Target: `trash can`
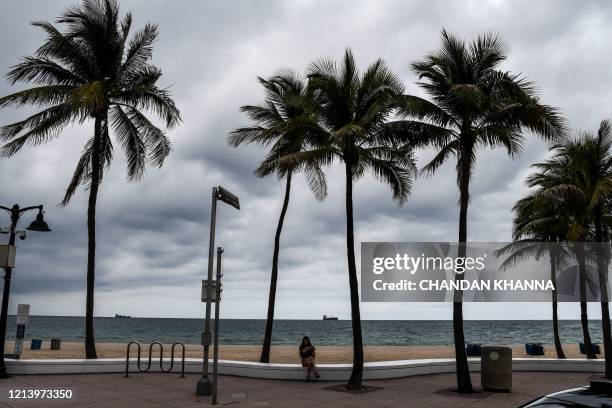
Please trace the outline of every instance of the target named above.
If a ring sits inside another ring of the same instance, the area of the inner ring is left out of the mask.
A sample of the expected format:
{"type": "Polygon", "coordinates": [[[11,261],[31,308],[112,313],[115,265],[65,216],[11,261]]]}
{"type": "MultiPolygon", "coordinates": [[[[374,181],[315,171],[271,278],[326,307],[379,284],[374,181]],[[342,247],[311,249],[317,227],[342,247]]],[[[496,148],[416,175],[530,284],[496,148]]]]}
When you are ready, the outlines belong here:
{"type": "Polygon", "coordinates": [[[32,339],[31,342],[31,350],[40,350],[42,345],[42,340],[38,339],[32,339]]]}
{"type": "MultiPolygon", "coordinates": [[[[591,345],[594,354],[600,354],[601,350],[600,351],[600,346],[596,343],[592,343],[591,345]]],[[[584,343],[579,343],[579,349],[581,354],[586,354],[586,347],[584,343]]]]}
{"type": "Polygon", "coordinates": [[[60,350],[61,344],[61,339],[53,338],[55,339],[51,339],[51,350],[60,350]]]}
{"type": "Polygon", "coordinates": [[[526,353],[527,355],[538,356],[544,355],[544,349],[541,343],[526,343],[525,346],[526,353]]]}
{"type": "Polygon", "coordinates": [[[483,346],[481,350],[482,351],[481,360],[481,385],[483,389],[491,391],[509,392],[512,388],[512,349],[508,347],[483,346]]]}

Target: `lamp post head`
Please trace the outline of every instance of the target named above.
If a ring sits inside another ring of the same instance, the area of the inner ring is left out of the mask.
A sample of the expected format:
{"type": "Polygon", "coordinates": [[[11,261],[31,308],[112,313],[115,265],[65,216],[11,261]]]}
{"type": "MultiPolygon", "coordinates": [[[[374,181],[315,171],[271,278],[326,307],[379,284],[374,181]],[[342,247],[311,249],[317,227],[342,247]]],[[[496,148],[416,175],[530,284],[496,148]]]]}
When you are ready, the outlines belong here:
{"type": "Polygon", "coordinates": [[[40,207],[37,215],[36,218],[26,229],[31,231],[44,232],[48,232],[52,231],[44,220],[44,213],[42,207],[40,207]]]}
{"type": "Polygon", "coordinates": [[[239,210],[240,210],[240,206],[239,199],[238,197],[221,186],[218,186],[217,189],[218,199],[235,208],[239,210]]]}

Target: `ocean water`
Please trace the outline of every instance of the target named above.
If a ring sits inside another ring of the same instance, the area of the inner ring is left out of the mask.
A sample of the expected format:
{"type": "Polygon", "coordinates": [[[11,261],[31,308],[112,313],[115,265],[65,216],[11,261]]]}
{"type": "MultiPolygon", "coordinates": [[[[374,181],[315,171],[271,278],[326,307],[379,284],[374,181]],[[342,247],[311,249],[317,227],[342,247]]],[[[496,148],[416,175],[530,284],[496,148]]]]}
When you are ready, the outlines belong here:
{"type": "MultiPolygon", "coordinates": [[[[187,344],[199,344],[203,323],[202,319],[129,318],[95,317],[95,341],[126,343],[133,341],[145,342],[158,341],[165,343],[180,341],[187,344]]],[[[364,345],[452,345],[452,321],[376,321],[362,321],[364,345]]],[[[465,342],[474,343],[507,345],[534,342],[553,343],[552,325],[551,321],[465,321],[465,342]]],[[[328,321],[316,320],[279,320],[274,323],[273,344],[282,345],[297,345],[304,335],[309,335],[316,345],[352,345],[351,324],[349,320],[328,321]]],[[[26,341],[33,338],[47,340],[58,337],[64,341],[84,341],[84,317],[31,316],[25,334],[26,341]]],[[[266,320],[222,319],[220,323],[220,344],[259,345],[262,341],[266,320]]],[[[580,321],[560,321],[560,335],[563,343],[577,343],[581,341],[580,321]]],[[[590,324],[592,339],[596,342],[602,342],[600,321],[593,320],[590,324]]],[[[7,339],[14,339],[16,329],[14,316],[9,316],[7,339]]]]}

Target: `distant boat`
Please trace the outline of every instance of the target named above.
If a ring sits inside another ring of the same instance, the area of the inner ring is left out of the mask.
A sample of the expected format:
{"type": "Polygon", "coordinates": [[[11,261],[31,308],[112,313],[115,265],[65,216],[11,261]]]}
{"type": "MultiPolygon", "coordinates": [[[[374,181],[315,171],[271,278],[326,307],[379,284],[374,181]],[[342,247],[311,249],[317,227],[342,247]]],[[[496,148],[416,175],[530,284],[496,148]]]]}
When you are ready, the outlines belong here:
{"type": "Polygon", "coordinates": [[[323,315],[322,321],[323,320],[338,320],[338,317],[337,316],[327,315],[323,315]]]}
{"type": "Polygon", "coordinates": [[[115,318],[131,318],[131,316],[129,315],[125,315],[115,314],[115,318]]]}

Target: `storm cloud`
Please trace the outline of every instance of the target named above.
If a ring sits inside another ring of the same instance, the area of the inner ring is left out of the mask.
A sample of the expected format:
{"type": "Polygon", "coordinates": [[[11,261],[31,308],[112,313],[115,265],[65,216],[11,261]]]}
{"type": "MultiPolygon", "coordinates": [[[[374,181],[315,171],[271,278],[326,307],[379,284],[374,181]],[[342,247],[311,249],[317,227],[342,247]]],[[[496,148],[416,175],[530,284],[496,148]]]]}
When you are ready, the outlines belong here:
{"type": "MultiPolygon", "coordinates": [[[[561,108],[571,127],[594,130],[602,119],[612,116],[612,67],[610,55],[612,4],[605,1],[409,1],[182,1],[122,0],[122,12],[132,11],[136,28],[150,21],[160,24],[160,37],[155,46],[154,61],[165,72],[161,83],[169,86],[183,115],[183,124],[169,133],[175,148],[162,169],[149,168],[140,183],[127,182],[124,160],[117,148],[115,160],[101,187],[98,208],[98,248],[96,286],[96,315],[127,313],[136,316],[201,317],[200,282],[206,270],[211,186],[221,184],[241,197],[242,211],[220,205],[217,243],[226,248],[223,318],[265,318],[273,236],[282,200],[283,183],[274,178],[258,179],[252,173],[266,152],[253,147],[230,148],[225,141],[230,130],[249,123],[238,107],[261,102],[263,93],[255,77],[271,75],[283,67],[302,71],[313,58],[324,56],[340,58],[345,48],[351,46],[362,69],[379,56],[403,79],[409,93],[422,95],[409,64],[439,46],[441,28],[468,39],[485,31],[498,31],[511,48],[503,69],[522,74],[537,84],[543,102],[561,108]]],[[[32,233],[18,247],[10,310],[14,311],[17,303],[31,303],[33,314],[84,315],[87,192],[80,190],[67,208],[58,207],[85,140],[92,135],[93,124],[67,128],[58,139],[0,162],[0,205],[44,203],[52,234],[32,233]]],[[[329,198],[317,203],[301,177],[294,177],[293,192],[283,234],[277,304],[277,318],[319,318],[325,312],[350,317],[345,251],[344,173],[335,167],[328,168],[329,198]]],[[[456,241],[458,218],[456,177],[453,163],[448,163],[433,177],[418,177],[412,196],[402,209],[393,205],[389,189],[368,176],[355,184],[355,211],[357,250],[361,241],[456,241]]],[[[474,177],[468,227],[471,241],[505,241],[511,238],[511,207],[526,191],[523,181],[531,164],[546,157],[547,145],[529,135],[521,157],[513,161],[502,151],[480,151],[474,177]]],[[[0,73],[5,73],[22,56],[31,54],[43,40],[43,33],[28,24],[34,20],[52,20],[73,1],[4,0],[0,29],[0,73]]],[[[364,319],[451,318],[450,305],[361,304],[364,319]]],[[[524,314],[507,315],[502,307],[467,305],[466,318],[521,318],[524,314]]],[[[0,124],[10,124],[33,111],[29,108],[0,110],[0,124]]],[[[22,89],[0,80],[0,95],[22,89]]],[[[571,305],[563,305],[562,317],[575,318],[579,315],[571,305]]],[[[537,306],[535,317],[547,318],[548,306],[537,306]]],[[[420,165],[433,155],[431,151],[419,151],[420,165]]],[[[22,228],[35,214],[25,214],[22,228]]],[[[0,227],[9,222],[0,214],[0,227]]]]}

